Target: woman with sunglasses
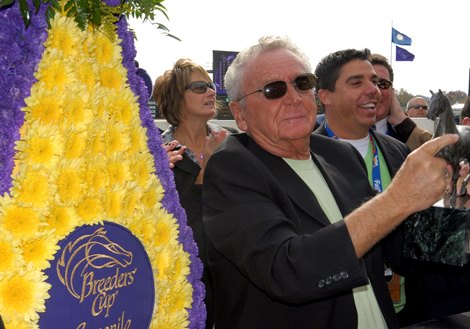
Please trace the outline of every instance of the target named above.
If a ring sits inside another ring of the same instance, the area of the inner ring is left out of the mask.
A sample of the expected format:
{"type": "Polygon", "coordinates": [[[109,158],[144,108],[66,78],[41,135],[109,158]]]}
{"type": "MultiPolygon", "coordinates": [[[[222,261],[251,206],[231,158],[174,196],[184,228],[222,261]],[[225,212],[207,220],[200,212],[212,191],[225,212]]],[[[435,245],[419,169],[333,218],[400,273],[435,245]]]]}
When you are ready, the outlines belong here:
{"type": "Polygon", "coordinates": [[[203,173],[208,159],[216,148],[230,132],[208,121],[216,116],[216,88],[208,74],[202,67],[188,59],[184,58],[178,60],[172,68],[156,79],[153,94],[157,107],[170,125],[167,130],[162,133],[162,139],[169,156],[170,165],[173,169],[176,187],[180,197],[181,206],[185,209],[187,215],[188,223],[193,230],[194,237],[199,249],[199,255],[204,265],[203,281],[206,287],[206,299],[207,315],[206,328],[212,328],[212,303],[210,277],[207,270],[206,253],[206,241],[202,224],[202,211],[201,188],[203,180],[203,173]]]}

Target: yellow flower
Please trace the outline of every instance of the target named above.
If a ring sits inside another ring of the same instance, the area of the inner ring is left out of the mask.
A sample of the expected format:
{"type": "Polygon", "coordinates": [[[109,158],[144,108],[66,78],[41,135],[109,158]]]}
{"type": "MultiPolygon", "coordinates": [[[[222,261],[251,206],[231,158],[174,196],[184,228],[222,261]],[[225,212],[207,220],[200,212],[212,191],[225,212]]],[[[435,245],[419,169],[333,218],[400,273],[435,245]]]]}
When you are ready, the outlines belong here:
{"type": "Polygon", "coordinates": [[[170,306],[168,310],[170,313],[179,311],[185,308],[189,308],[191,305],[192,288],[191,285],[182,283],[177,283],[173,285],[169,288],[172,290],[170,294],[170,306]]]}
{"type": "Polygon", "coordinates": [[[66,159],[74,159],[79,158],[82,154],[85,148],[86,144],[86,132],[71,132],[67,134],[67,138],[65,141],[65,146],[64,155],[66,159]]]}
{"type": "Polygon", "coordinates": [[[51,27],[49,30],[49,36],[45,45],[47,47],[50,49],[55,49],[60,50],[63,54],[65,56],[77,55],[77,49],[79,49],[79,42],[82,33],[80,29],[78,29],[73,19],[68,17],[59,15],[55,15],[51,23],[51,27]]]}
{"type": "Polygon", "coordinates": [[[134,179],[139,186],[144,187],[151,181],[151,174],[155,172],[154,164],[154,160],[150,154],[146,152],[147,153],[136,154],[132,159],[131,166],[133,169],[133,175],[134,179]]]}
{"type": "Polygon", "coordinates": [[[62,54],[56,49],[52,49],[48,52],[45,52],[44,56],[44,60],[40,61],[36,75],[37,79],[45,83],[45,87],[51,89],[56,86],[62,90],[72,82],[72,73],[68,66],[64,65],[63,60],[62,54]]]}
{"type": "Polygon", "coordinates": [[[124,210],[123,208],[124,215],[131,218],[135,216],[138,210],[137,206],[142,195],[142,190],[138,188],[131,188],[133,189],[128,189],[123,204],[124,210]]]}
{"type": "Polygon", "coordinates": [[[110,91],[104,88],[98,87],[93,90],[93,96],[92,101],[91,108],[94,114],[94,118],[101,121],[101,120],[105,121],[109,119],[108,106],[110,102],[110,97],[109,99],[110,91]]]}
{"type": "Polygon", "coordinates": [[[122,189],[114,188],[116,189],[110,190],[105,194],[105,205],[107,213],[110,218],[114,218],[118,217],[121,213],[122,209],[122,202],[124,198],[124,193],[126,192],[122,189]]]}
{"type": "Polygon", "coordinates": [[[106,170],[106,166],[100,157],[90,160],[86,167],[85,174],[85,179],[88,187],[94,190],[94,191],[98,191],[102,189],[107,187],[109,184],[108,172],[106,170]]]}
{"type": "Polygon", "coordinates": [[[50,285],[44,281],[48,278],[39,270],[35,270],[30,266],[24,270],[20,270],[9,276],[0,278],[0,308],[2,311],[2,316],[7,322],[13,319],[37,320],[39,316],[37,312],[45,312],[45,299],[50,297],[48,293],[50,285]]]}
{"type": "Polygon", "coordinates": [[[53,230],[57,240],[61,239],[71,232],[73,228],[77,226],[79,222],[78,218],[73,207],[54,206],[50,211],[48,215],[45,219],[45,221],[53,230]]]}
{"type": "Polygon", "coordinates": [[[22,207],[12,203],[2,209],[3,212],[0,216],[0,227],[2,230],[10,232],[14,237],[20,240],[28,239],[33,236],[39,229],[40,220],[37,212],[36,212],[31,208],[22,207]]]}
{"type": "Polygon", "coordinates": [[[141,240],[146,242],[146,240],[155,242],[154,239],[156,238],[155,233],[156,231],[155,222],[151,219],[156,218],[149,214],[144,214],[141,216],[137,216],[128,219],[128,225],[129,229],[133,232],[133,234],[141,240]]]}
{"type": "Polygon", "coordinates": [[[17,142],[16,146],[17,152],[17,158],[22,160],[29,161],[33,164],[41,164],[47,167],[52,167],[58,160],[61,155],[62,149],[61,140],[56,137],[57,129],[51,126],[41,126],[37,124],[31,124],[25,132],[22,140],[17,142]]]}
{"type": "Polygon", "coordinates": [[[123,90],[110,90],[110,99],[108,107],[108,111],[112,114],[113,118],[125,124],[129,124],[131,120],[139,115],[139,110],[137,102],[137,97],[133,95],[131,91],[127,87],[123,90]]]}
{"type": "Polygon", "coordinates": [[[170,266],[172,253],[171,252],[168,248],[160,248],[159,252],[158,252],[155,260],[156,266],[158,269],[158,278],[159,280],[163,280],[166,278],[169,267],[170,266]]]}
{"type": "Polygon", "coordinates": [[[57,191],[60,198],[63,202],[77,201],[81,198],[82,194],[82,182],[80,173],[77,173],[77,168],[73,167],[62,167],[59,172],[56,183],[57,185],[57,191]]]}
{"type": "Polygon", "coordinates": [[[88,130],[88,140],[87,145],[88,151],[93,155],[97,155],[105,152],[105,136],[106,132],[104,128],[104,123],[98,120],[93,121],[88,130]]]}
{"type": "Polygon", "coordinates": [[[147,145],[147,141],[146,128],[143,127],[139,125],[133,125],[130,129],[129,133],[130,137],[130,145],[129,150],[130,154],[140,152],[147,145]]]}
{"type": "Polygon", "coordinates": [[[98,63],[103,65],[112,63],[116,61],[120,61],[120,58],[118,49],[105,34],[99,33],[94,35],[94,41],[93,39],[94,47],[94,54],[96,59],[98,63]]]}
{"type": "Polygon", "coordinates": [[[108,161],[107,167],[107,171],[109,174],[109,180],[111,185],[123,184],[130,179],[130,174],[129,170],[130,170],[129,166],[128,161],[123,161],[117,158],[113,158],[108,161]]]}
{"type": "Polygon", "coordinates": [[[77,64],[76,70],[75,72],[78,80],[85,85],[88,91],[92,91],[95,88],[97,81],[95,77],[96,73],[94,69],[95,66],[91,63],[90,62],[82,61],[78,66],[77,64]]]}
{"type": "Polygon", "coordinates": [[[189,267],[190,263],[189,255],[182,249],[181,245],[177,245],[174,250],[174,254],[172,271],[173,272],[169,273],[169,278],[173,281],[183,281],[187,275],[189,275],[190,271],[189,267]]]}
{"type": "Polygon", "coordinates": [[[99,73],[99,77],[102,85],[107,88],[118,90],[120,90],[124,81],[122,80],[123,76],[122,72],[116,67],[102,67],[100,72],[99,73]]]}
{"type": "Polygon", "coordinates": [[[43,233],[32,239],[23,241],[22,245],[23,253],[23,257],[25,262],[33,264],[34,268],[38,269],[43,270],[50,267],[49,261],[52,261],[54,259],[54,255],[59,248],[57,244],[57,240],[50,231],[47,235],[43,233]]]}
{"type": "Polygon", "coordinates": [[[128,132],[126,126],[117,123],[109,127],[105,135],[106,150],[107,154],[112,154],[116,152],[122,152],[126,151],[129,147],[130,143],[128,132]]]}
{"type": "Polygon", "coordinates": [[[11,192],[12,195],[17,197],[18,200],[23,203],[32,205],[34,207],[43,207],[47,202],[50,192],[48,178],[45,172],[32,166],[25,167],[20,168],[19,172],[13,181],[13,186],[11,192]]]}
{"type": "Polygon", "coordinates": [[[4,234],[6,235],[0,236],[0,268],[4,270],[8,270],[9,269],[13,270],[18,264],[18,260],[20,253],[17,242],[8,234],[4,234]]]}
{"type": "Polygon", "coordinates": [[[31,119],[40,121],[45,124],[57,124],[62,115],[62,95],[56,87],[50,89],[39,86],[42,84],[35,84],[31,90],[31,96],[24,100],[28,106],[23,110],[27,112],[25,120],[31,119]]]}
{"type": "Polygon", "coordinates": [[[90,94],[84,89],[84,86],[76,86],[72,92],[68,93],[64,98],[64,115],[67,120],[67,124],[76,128],[85,128],[89,124],[92,117],[92,111],[88,106],[89,98],[90,94]]]}
{"type": "Polygon", "coordinates": [[[84,198],[77,206],[77,211],[79,216],[82,217],[86,224],[87,223],[94,223],[100,213],[101,201],[97,198],[92,196],[84,198]]]}
{"type": "Polygon", "coordinates": [[[162,210],[160,210],[157,215],[159,219],[156,225],[156,238],[154,243],[158,246],[163,246],[169,243],[177,237],[178,231],[178,227],[175,219],[173,216],[162,210]]]}

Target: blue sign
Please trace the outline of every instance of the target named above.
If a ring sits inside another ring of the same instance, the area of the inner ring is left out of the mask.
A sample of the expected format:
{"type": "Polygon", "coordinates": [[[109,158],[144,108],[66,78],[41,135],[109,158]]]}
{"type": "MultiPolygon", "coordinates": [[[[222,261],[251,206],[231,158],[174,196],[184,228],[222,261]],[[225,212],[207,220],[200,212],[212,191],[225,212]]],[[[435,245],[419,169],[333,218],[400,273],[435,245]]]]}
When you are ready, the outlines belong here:
{"type": "Polygon", "coordinates": [[[70,329],[94,329],[117,328],[121,329],[140,328],[149,328],[155,304],[155,289],[152,268],[147,254],[141,242],[126,228],[115,223],[105,222],[104,225],[82,226],[76,229],[66,238],[59,243],[60,248],[50,266],[45,272],[52,287],[49,292],[50,298],[46,300],[46,312],[40,316],[39,324],[41,329],[59,328],[70,329]]]}

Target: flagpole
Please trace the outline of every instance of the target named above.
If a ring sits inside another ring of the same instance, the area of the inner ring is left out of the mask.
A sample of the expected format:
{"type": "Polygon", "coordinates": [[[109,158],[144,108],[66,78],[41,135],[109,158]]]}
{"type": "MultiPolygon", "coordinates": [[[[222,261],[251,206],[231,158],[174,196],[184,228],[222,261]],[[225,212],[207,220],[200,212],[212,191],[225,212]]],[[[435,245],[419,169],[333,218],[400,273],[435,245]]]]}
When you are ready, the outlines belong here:
{"type": "MultiPolygon", "coordinates": [[[[392,38],[390,38],[390,64],[393,68],[393,45],[392,38]]],[[[390,32],[390,34],[393,28],[393,20],[391,20],[391,29],[389,30],[390,32]]]]}

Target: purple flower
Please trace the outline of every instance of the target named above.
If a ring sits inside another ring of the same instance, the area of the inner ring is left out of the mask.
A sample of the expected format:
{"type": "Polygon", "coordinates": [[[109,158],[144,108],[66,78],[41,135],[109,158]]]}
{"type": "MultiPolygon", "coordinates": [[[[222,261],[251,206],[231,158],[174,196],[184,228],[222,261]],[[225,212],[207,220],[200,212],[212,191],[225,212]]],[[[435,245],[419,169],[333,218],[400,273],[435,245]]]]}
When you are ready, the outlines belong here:
{"type": "MultiPolygon", "coordinates": [[[[47,25],[45,12],[49,5],[43,3],[38,12],[32,12],[30,25],[25,28],[16,0],[11,7],[0,9],[0,19],[2,23],[0,31],[0,155],[0,195],[8,192],[12,185],[11,176],[14,164],[14,146],[19,137],[19,130],[24,121],[24,115],[20,108],[25,106],[24,99],[29,96],[31,87],[35,81],[34,73],[41,58],[44,48],[43,44],[47,37],[47,25]]],[[[29,0],[28,5],[33,9],[33,2],[29,0]]]]}

